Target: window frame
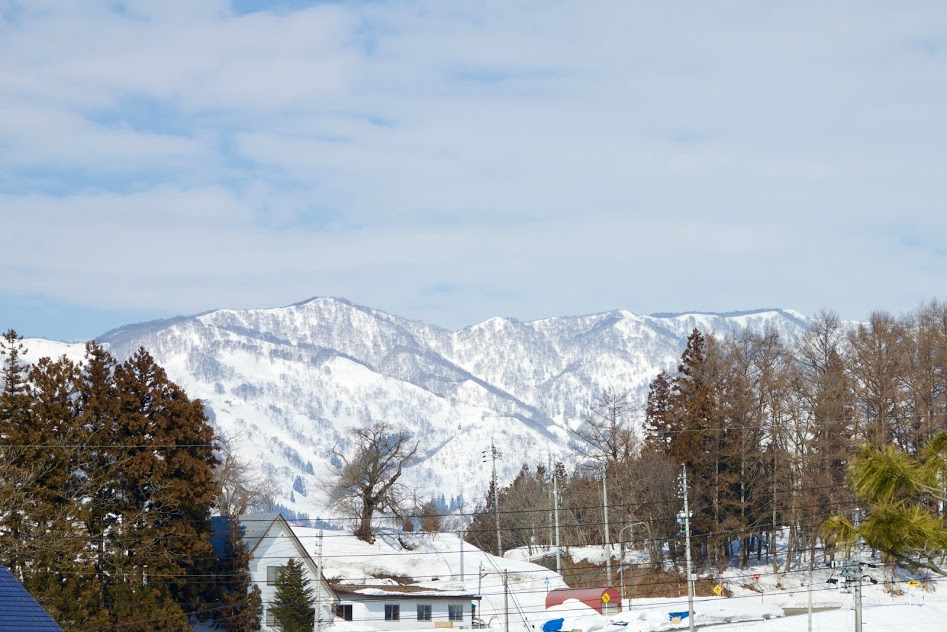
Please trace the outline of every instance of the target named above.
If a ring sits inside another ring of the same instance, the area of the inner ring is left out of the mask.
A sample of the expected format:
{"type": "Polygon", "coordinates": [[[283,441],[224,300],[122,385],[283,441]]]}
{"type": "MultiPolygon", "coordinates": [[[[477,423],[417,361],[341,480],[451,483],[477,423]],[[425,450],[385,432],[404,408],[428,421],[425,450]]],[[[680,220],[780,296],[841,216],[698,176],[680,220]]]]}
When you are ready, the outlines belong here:
{"type": "Polygon", "coordinates": [[[353,604],[344,604],[340,603],[336,604],[335,611],[336,617],[340,618],[345,621],[353,622],[353,604]]]}
{"type": "Polygon", "coordinates": [[[385,621],[400,621],[400,604],[385,604],[385,621]]]}
{"type": "Polygon", "coordinates": [[[465,607],[461,604],[448,604],[448,621],[464,621],[465,607]]]}
{"type": "Polygon", "coordinates": [[[417,621],[433,621],[433,609],[431,604],[417,604],[417,621]],[[422,616],[422,609],[424,609],[424,615],[426,616],[422,616]]]}

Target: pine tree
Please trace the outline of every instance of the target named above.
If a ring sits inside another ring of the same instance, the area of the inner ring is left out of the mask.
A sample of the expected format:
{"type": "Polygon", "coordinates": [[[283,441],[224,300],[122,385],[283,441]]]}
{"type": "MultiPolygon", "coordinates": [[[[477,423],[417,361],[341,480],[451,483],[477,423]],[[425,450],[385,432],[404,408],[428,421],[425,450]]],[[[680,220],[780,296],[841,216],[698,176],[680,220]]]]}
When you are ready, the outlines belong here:
{"type": "Polygon", "coordinates": [[[848,549],[859,540],[883,553],[886,558],[900,561],[911,567],[928,569],[947,577],[947,570],[938,565],[947,551],[947,528],[936,512],[937,501],[947,501],[942,482],[947,474],[947,434],[939,433],[916,454],[910,454],[891,444],[880,446],[865,444],[848,469],[852,488],[867,511],[857,526],[845,515],[839,514],[827,520],[821,529],[828,545],[841,544],[848,549]]]}
{"type": "Polygon", "coordinates": [[[277,572],[275,596],[271,608],[275,619],[278,623],[282,632],[309,632],[314,628],[315,606],[314,590],[310,585],[310,580],[304,575],[302,563],[292,558],[277,572]]]}

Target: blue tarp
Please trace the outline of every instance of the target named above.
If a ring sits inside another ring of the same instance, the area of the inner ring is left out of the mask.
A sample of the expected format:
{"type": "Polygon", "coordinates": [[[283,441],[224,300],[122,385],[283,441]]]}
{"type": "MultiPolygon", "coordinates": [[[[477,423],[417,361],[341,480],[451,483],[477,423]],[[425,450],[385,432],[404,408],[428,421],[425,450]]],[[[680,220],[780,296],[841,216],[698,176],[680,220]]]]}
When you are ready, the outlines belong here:
{"type": "Polygon", "coordinates": [[[549,620],[543,624],[542,628],[542,632],[558,632],[561,630],[564,623],[564,618],[558,618],[556,619],[549,620]]]}
{"type": "Polygon", "coordinates": [[[689,611],[682,611],[680,612],[669,612],[669,618],[672,622],[676,618],[680,620],[686,619],[689,615],[689,611]]]}

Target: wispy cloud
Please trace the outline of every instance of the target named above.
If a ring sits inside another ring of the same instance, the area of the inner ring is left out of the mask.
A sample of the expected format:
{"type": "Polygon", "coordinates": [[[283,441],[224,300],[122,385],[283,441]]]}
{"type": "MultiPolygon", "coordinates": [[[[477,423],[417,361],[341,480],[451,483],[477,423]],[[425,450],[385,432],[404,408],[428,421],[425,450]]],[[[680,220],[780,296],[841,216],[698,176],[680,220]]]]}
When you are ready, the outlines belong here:
{"type": "Polygon", "coordinates": [[[193,312],[214,307],[285,304],[316,294],[332,294],[454,327],[496,314],[528,318],[622,307],[642,312],[786,305],[808,313],[827,305],[854,319],[875,308],[906,309],[940,291],[943,249],[916,247],[910,235],[943,233],[947,170],[946,7],[939,3],[886,4],[836,3],[701,4],[549,2],[454,4],[432,0],[411,2],[47,2],[0,2],[0,209],[17,237],[0,252],[0,298],[160,314],[193,312]],[[877,279],[870,292],[852,292],[866,275],[877,279]]]}

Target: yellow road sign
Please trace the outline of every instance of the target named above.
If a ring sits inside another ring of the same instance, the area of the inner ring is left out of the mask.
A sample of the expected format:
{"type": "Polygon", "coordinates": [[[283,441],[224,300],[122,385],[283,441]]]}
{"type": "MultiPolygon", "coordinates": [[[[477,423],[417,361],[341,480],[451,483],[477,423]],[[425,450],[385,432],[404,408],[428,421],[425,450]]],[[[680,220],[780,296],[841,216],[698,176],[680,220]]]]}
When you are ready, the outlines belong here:
{"type": "Polygon", "coordinates": [[[721,595],[723,591],[723,590],[722,586],[718,584],[714,586],[713,591],[717,596],[721,595]]]}
{"type": "Polygon", "coordinates": [[[915,580],[910,580],[907,584],[911,587],[917,587],[920,585],[919,581],[915,580]]]}
{"type": "Polygon", "coordinates": [[[601,600],[604,603],[609,603],[610,599],[610,597],[608,593],[603,593],[601,600]]]}

